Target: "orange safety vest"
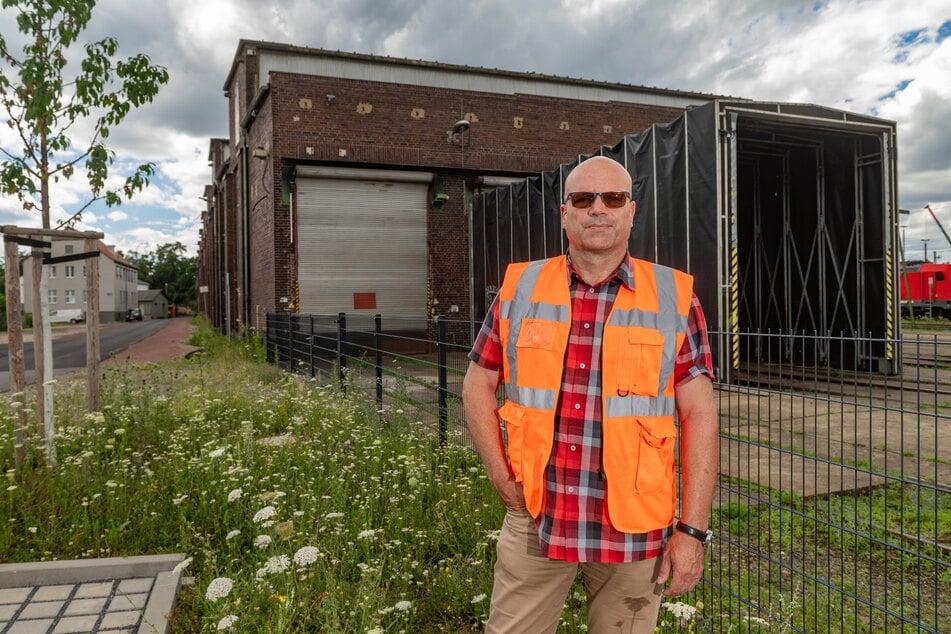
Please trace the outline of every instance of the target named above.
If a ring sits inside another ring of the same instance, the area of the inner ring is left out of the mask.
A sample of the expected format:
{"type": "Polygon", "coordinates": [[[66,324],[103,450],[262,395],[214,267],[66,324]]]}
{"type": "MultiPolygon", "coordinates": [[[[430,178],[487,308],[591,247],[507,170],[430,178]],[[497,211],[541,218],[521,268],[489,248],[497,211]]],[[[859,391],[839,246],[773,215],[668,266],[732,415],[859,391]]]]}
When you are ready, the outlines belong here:
{"type": "MultiPolygon", "coordinates": [[[[692,296],[692,276],[674,269],[632,258],[634,291],[622,284],[602,332],[602,464],[606,481],[607,511],[612,525],[621,532],[642,533],[672,525],[676,503],[674,445],[676,440],[674,374],[676,358],[684,339],[692,296]]],[[[545,260],[509,265],[499,295],[500,335],[503,352],[503,379],[507,399],[498,412],[505,424],[507,455],[516,480],[522,483],[529,512],[536,518],[542,510],[545,491],[544,473],[553,447],[555,417],[571,320],[571,303],[565,255],[545,260]]]]}

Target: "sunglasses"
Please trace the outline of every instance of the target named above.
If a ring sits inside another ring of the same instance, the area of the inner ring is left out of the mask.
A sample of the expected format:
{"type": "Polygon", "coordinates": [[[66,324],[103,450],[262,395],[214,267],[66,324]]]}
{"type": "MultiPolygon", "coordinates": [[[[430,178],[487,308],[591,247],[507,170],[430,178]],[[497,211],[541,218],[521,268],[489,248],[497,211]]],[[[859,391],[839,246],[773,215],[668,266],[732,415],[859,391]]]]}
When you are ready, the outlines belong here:
{"type": "Polygon", "coordinates": [[[601,197],[603,204],[609,208],[619,208],[625,205],[631,195],[627,192],[619,191],[614,191],[610,192],[572,192],[567,194],[567,199],[576,209],[585,209],[593,205],[596,198],[601,197]]]}

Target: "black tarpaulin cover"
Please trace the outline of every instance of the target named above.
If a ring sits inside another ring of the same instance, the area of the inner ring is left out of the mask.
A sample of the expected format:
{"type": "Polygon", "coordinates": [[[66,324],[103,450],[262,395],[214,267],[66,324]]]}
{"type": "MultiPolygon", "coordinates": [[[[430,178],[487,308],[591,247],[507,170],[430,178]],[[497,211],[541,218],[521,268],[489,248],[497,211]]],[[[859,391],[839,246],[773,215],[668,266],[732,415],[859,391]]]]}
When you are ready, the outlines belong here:
{"type": "Polygon", "coordinates": [[[895,362],[885,344],[852,344],[833,350],[772,350],[760,343],[737,345],[737,333],[796,333],[889,339],[897,336],[898,305],[892,256],[896,253],[897,213],[894,155],[895,123],[810,105],[724,101],[715,101],[687,111],[675,121],[623,137],[618,143],[513,185],[488,190],[476,198],[473,210],[473,315],[483,315],[508,263],[559,255],[566,247],[559,220],[564,178],[581,161],[593,155],[606,155],[624,164],[632,176],[636,215],[629,248],[634,256],[691,272],[710,330],[717,333],[713,342],[721,375],[754,355],[775,354],[837,366],[875,363],[883,370],[895,371],[895,362]]]}

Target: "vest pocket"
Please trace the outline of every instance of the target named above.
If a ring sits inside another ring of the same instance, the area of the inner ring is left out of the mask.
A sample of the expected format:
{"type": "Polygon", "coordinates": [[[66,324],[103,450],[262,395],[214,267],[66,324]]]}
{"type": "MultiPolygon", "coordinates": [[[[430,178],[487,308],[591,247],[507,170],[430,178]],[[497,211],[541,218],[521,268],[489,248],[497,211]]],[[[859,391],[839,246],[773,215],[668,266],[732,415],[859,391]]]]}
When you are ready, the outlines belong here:
{"type": "Polygon", "coordinates": [[[525,408],[511,401],[507,401],[498,409],[498,414],[504,423],[505,435],[505,444],[508,458],[511,465],[517,481],[523,481],[523,460],[525,436],[525,429],[524,422],[525,408]]]}
{"type": "Polygon", "coordinates": [[[663,489],[665,485],[669,486],[673,480],[674,450],[677,433],[677,428],[672,419],[666,418],[658,420],[638,418],[639,436],[638,459],[634,486],[637,493],[650,493],[663,489]]]}
{"type": "Polygon", "coordinates": [[[516,344],[517,347],[530,348],[538,348],[547,350],[551,350],[554,344],[557,328],[557,324],[550,321],[533,318],[527,318],[522,320],[516,344]]]}
{"type": "Polygon", "coordinates": [[[527,407],[512,401],[506,401],[498,410],[499,417],[505,422],[507,455],[516,481],[522,483],[527,509],[531,515],[537,517],[541,510],[545,493],[544,472],[551,451],[553,435],[553,416],[552,412],[527,407]]]}
{"type": "Polygon", "coordinates": [[[674,472],[674,450],[677,428],[671,417],[652,418],[627,418],[623,421],[606,422],[606,433],[608,424],[622,425],[611,430],[623,435],[613,435],[609,445],[606,437],[604,467],[608,473],[607,484],[607,501],[609,518],[613,526],[622,532],[641,533],[670,526],[676,506],[676,482],[674,472]]]}
{"type": "Polygon", "coordinates": [[[632,395],[651,396],[658,395],[664,343],[664,336],[657,330],[632,327],[627,329],[627,349],[617,356],[620,364],[618,371],[618,396],[632,395]]]}

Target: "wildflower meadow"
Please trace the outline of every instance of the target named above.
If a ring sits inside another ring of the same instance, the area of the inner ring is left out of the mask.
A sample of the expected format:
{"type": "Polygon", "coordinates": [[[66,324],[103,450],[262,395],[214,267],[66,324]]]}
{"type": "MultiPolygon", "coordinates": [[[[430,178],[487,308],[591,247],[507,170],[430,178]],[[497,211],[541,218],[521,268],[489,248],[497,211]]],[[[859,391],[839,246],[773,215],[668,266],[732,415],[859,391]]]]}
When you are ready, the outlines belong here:
{"type": "MultiPolygon", "coordinates": [[[[21,470],[14,467],[14,413],[6,399],[0,403],[0,456],[7,476],[0,506],[0,561],[17,562],[185,552],[184,575],[192,581],[181,590],[173,621],[173,632],[351,632],[356,633],[481,631],[488,611],[495,543],[504,510],[473,451],[459,443],[440,447],[436,435],[421,422],[406,418],[398,407],[381,412],[321,381],[292,376],[264,363],[259,340],[227,341],[202,324],[194,342],[206,351],[189,359],[108,370],[102,384],[102,412],[85,414],[82,384],[64,379],[57,384],[57,468],[48,468],[36,442],[21,470]]],[[[583,595],[574,590],[563,614],[564,632],[584,631],[583,595]]]]}

